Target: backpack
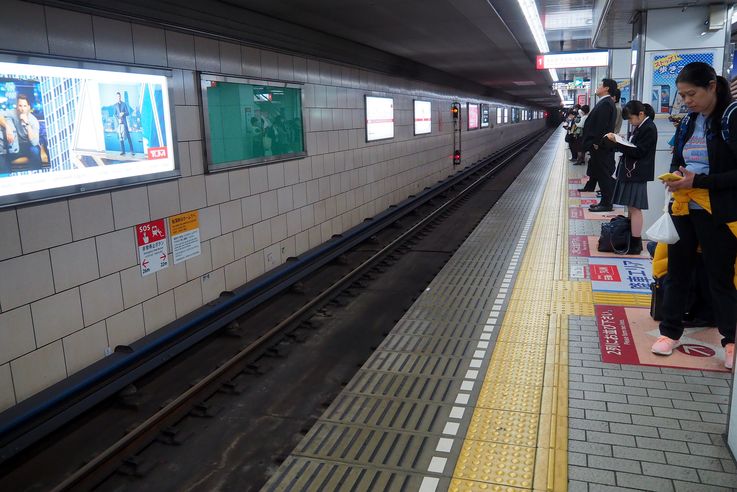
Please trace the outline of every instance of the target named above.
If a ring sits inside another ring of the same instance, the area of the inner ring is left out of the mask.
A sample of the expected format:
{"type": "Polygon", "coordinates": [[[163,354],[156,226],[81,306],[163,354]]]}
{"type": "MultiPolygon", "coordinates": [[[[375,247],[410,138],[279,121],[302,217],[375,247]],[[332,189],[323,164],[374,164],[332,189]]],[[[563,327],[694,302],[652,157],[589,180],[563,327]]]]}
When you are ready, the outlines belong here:
{"type": "Polygon", "coordinates": [[[625,254],[629,252],[631,238],[630,219],[623,216],[619,215],[606,223],[601,224],[601,232],[597,248],[598,252],[613,252],[617,254],[625,254]]]}
{"type": "MultiPolygon", "coordinates": [[[[729,123],[730,116],[737,110],[737,101],[733,101],[728,105],[723,114],[721,120],[721,126],[720,135],[724,142],[728,142],[730,136],[729,123]]],[[[685,144],[685,137],[692,113],[688,113],[682,120],[676,132],[676,149],[681,153],[685,144]]]]}

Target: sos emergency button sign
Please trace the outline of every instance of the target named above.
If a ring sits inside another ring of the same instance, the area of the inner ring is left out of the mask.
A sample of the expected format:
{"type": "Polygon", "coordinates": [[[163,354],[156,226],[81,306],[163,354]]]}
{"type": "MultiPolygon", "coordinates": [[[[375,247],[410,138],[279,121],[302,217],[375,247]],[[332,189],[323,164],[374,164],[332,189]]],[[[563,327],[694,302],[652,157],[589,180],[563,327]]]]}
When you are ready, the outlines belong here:
{"type": "Polygon", "coordinates": [[[141,275],[146,276],[168,267],[169,263],[167,249],[165,219],[157,220],[137,225],[135,226],[138,249],[139,264],[141,269],[141,275]]]}

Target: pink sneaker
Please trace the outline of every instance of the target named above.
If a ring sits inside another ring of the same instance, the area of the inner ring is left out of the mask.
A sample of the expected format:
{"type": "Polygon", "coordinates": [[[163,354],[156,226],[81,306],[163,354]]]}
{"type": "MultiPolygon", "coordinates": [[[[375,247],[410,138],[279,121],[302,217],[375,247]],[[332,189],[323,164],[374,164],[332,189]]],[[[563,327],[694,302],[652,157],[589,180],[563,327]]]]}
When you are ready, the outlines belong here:
{"type": "Polygon", "coordinates": [[[672,339],[666,336],[660,336],[657,340],[652,346],[651,351],[656,354],[661,355],[671,355],[673,350],[680,345],[680,341],[672,339]]]}
{"type": "Polygon", "coordinates": [[[729,369],[733,368],[734,359],[734,355],[735,343],[728,343],[725,347],[725,360],[724,364],[725,368],[729,369]]]}

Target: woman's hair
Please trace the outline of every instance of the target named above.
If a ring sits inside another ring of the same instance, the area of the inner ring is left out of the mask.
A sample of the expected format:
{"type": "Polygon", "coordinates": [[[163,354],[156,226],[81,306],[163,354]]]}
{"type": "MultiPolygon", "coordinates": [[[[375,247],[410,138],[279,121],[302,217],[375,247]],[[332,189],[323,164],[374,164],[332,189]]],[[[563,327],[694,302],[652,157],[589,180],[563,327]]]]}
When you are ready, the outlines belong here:
{"type": "Polygon", "coordinates": [[[716,132],[721,131],[721,117],[725,110],[732,100],[729,83],[725,78],[717,75],[713,67],[706,63],[702,62],[692,62],[683,67],[676,80],[676,83],[687,83],[697,87],[708,88],[712,81],[716,81],[716,91],[717,101],[713,112],[710,116],[712,130],[716,132]]]}
{"type": "Polygon", "coordinates": [[[581,108],[581,110],[585,113],[583,114],[588,114],[590,111],[590,106],[588,105],[583,105],[581,108]]]}
{"type": "Polygon", "coordinates": [[[650,105],[637,100],[631,100],[627,103],[626,103],[622,110],[622,118],[626,120],[631,116],[637,115],[641,112],[652,119],[655,117],[655,113],[653,107],[650,105]]]}

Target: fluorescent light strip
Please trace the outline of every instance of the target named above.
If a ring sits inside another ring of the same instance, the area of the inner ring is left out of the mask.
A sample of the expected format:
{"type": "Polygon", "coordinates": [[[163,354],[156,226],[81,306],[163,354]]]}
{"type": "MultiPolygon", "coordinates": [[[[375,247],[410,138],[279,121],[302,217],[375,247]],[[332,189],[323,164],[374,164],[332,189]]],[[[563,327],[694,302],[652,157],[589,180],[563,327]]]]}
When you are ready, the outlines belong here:
{"type": "MultiPolygon", "coordinates": [[[[518,3],[523,13],[537,45],[539,52],[544,54],[550,52],[542,23],[539,14],[535,0],[518,0],[518,3]]],[[[557,82],[559,80],[556,69],[550,69],[549,72],[553,82],[557,82]]]]}

